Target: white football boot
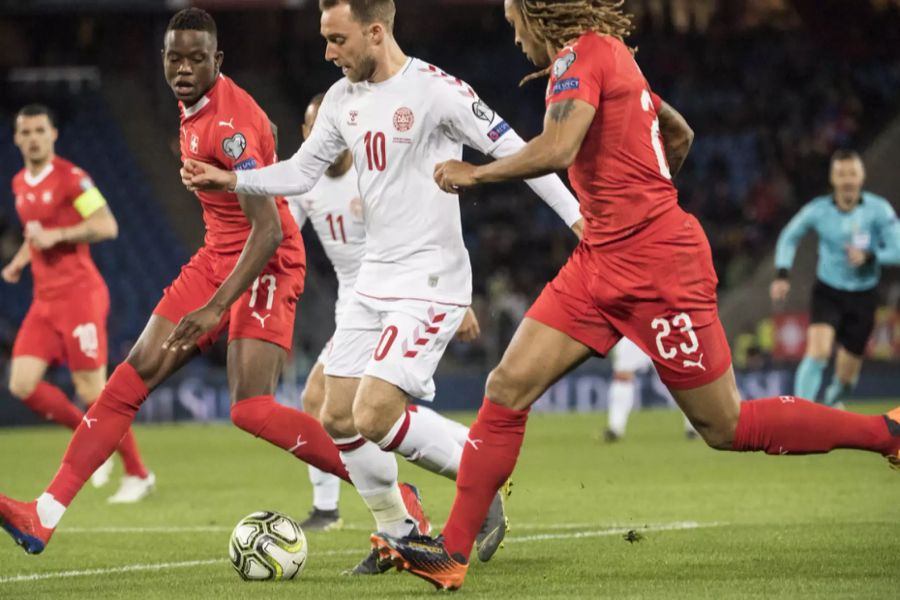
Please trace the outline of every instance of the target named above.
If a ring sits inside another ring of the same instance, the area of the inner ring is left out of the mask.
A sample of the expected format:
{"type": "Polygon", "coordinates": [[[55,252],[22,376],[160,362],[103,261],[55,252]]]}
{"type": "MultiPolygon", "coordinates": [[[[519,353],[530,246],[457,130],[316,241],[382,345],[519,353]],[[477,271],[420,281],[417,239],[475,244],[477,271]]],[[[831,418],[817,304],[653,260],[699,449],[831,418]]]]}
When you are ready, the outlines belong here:
{"type": "Polygon", "coordinates": [[[111,456],[91,475],[91,482],[94,488],[100,488],[106,485],[109,481],[114,467],[114,463],[111,456]]]}
{"type": "Polygon", "coordinates": [[[108,503],[115,504],[127,504],[139,502],[148,496],[154,490],[155,484],[155,475],[151,472],[144,478],[127,475],[122,478],[120,486],[117,492],[107,500],[108,503]]]}

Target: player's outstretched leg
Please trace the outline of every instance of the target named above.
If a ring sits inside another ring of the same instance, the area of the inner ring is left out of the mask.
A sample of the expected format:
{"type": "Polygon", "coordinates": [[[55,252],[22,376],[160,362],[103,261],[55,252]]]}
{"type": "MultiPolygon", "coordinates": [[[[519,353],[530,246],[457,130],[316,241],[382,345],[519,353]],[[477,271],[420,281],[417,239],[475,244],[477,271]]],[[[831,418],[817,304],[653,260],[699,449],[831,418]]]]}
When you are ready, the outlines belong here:
{"type": "Polygon", "coordinates": [[[286,354],[283,348],[273,343],[256,339],[237,339],[229,343],[227,361],[232,400],[231,419],[236,426],[281,448],[311,465],[349,481],[349,476],[341,460],[337,449],[320,423],[313,417],[299,410],[279,404],[275,401],[274,392],[286,354]]]}
{"type": "MultiPolygon", "coordinates": [[[[367,439],[377,441],[378,446],[386,452],[396,452],[411,462],[432,472],[456,480],[463,449],[456,441],[447,425],[447,420],[433,412],[406,406],[405,394],[398,387],[378,378],[366,376],[362,379],[353,408],[354,425],[367,439]],[[394,414],[399,415],[392,420],[394,414]]],[[[479,560],[489,561],[502,544],[508,525],[502,492],[497,492],[477,536],[479,560]]]]}
{"type": "Polygon", "coordinates": [[[24,503],[0,496],[0,520],[4,529],[29,553],[36,554],[44,549],[66,509],[91,475],[113,452],[130,426],[138,409],[152,389],[192,357],[197,349],[173,352],[162,351],[162,344],[176,325],[160,316],[153,316],[126,360],[116,368],[97,401],[84,416],[68,446],[59,470],[48,488],[35,502],[24,503]]]}
{"type": "MultiPolygon", "coordinates": [[[[116,493],[106,501],[115,504],[135,503],[145,498],[153,491],[155,484],[155,475],[147,470],[140,456],[133,430],[129,427],[118,446],[117,451],[122,460],[125,474],[116,493]]],[[[73,370],[71,374],[77,395],[89,405],[93,404],[99,397],[106,382],[106,367],[95,369],[73,370]]],[[[95,487],[102,487],[109,479],[112,469],[112,460],[108,459],[92,474],[91,481],[95,487]]]]}
{"type": "Polygon", "coordinates": [[[488,377],[484,402],[472,427],[463,454],[457,482],[457,494],[441,539],[401,539],[383,531],[372,536],[373,546],[385,557],[390,557],[397,566],[430,582],[440,589],[457,589],[462,585],[471,551],[482,524],[498,491],[513,471],[522,444],[529,408],[552,383],[593,354],[589,348],[565,334],[530,318],[526,318],[520,326],[500,364],[488,377]]]}
{"type": "Polygon", "coordinates": [[[732,371],[729,367],[727,372],[711,383],[689,390],[672,390],[673,396],[710,446],[723,450],[748,451],[762,451],[774,455],[827,453],[835,449],[857,449],[879,453],[888,458],[892,465],[900,464],[900,408],[880,416],[861,415],[835,409],[793,396],[782,396],[741,402],[732,371]]]}

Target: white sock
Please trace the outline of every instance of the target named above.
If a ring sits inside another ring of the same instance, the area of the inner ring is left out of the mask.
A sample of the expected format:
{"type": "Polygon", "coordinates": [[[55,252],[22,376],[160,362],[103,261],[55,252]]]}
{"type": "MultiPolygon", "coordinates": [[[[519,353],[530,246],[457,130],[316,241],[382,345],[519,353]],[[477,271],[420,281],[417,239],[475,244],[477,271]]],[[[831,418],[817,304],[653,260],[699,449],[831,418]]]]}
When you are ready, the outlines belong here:
{"type": "Polygon", "coordinates": [[[422,414],[417,411],[406,411],[392,427],[387,436],[377,444],[383,449],[395,451],[409,461],[434,473],[455,479],[458,472],[463,449],[454,439],[445,423],[445,419],[433,412],[422,414]],[[405,435],[401,433],[408,419],[405,435]],[[402,435],[402,439],[397,440],[398,435],[402,435]]]}
{"type": "Polygon", "coordinates": [[[634,381],[627,381],[613,380],[609,388],[609,395],[608,426],[609,430],[618,435],[624,436],[629,416],[634,404],[636,387],[634,381]]]}
{"type": "Polygon", "coordinates": [[[57,501],[53,495],[45,492],[38,497],[36,504],[36,509],[41,525],[46,528],[55,529],[67,509],[66,507],[57,501]]]}
{"type": "MultiPolygon", "coordinates": [[[[391,453],[384,452],[374,443],[366,441],[362,446],[349,451],[341,451],[340,456],[346,467],[353,483],[362,498],[372,513],[378,530],[396,536],[408,536],[414,523],[404,504],[397,481],[398,469],[395,456],[391,453]]],[[[337,445],[352,443],[360,437],[348,439],[335,439],[337,445]]]]}
{"type": "Polygon", "coordinates": [[[453,439],[460,447],[464,448],[469,432],[469,427],[441,415],[432,409],[421,405],[416,405],[416,411],[425,419],[442,422],[445,427],[453,439]]]}
{"type": "Polygon", "coordinates": [[[340,496],[340,478],[334,475],[322,471],[312,466],[308,466],[309,477],[313,487],[313,504],[314,508],[325,511],[330,511],[337,510],[340,496]]]}

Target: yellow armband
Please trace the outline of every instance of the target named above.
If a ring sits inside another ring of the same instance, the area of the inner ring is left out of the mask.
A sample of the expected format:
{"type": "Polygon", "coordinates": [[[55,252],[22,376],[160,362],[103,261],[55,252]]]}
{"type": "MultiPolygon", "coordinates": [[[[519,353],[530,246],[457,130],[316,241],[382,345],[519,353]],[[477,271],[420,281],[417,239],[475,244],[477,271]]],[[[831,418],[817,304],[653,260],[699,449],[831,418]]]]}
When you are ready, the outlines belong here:
{"type": "Polygon", "coordinates": [[[77,212],[85,219],[107,204],[105,199],[98,188],[94,187],[80,194],[75,200],[73,205],[77,212]]]}

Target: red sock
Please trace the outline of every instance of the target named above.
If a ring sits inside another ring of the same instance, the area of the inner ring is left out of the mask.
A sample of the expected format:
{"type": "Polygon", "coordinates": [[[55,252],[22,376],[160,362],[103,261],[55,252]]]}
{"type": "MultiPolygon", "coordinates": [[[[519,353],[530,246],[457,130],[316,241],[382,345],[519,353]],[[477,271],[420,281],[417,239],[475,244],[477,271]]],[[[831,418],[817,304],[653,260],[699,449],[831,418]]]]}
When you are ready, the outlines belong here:
{"type": "Polygon", "coordinates": [[[71,402],[64,392],[54,385],[41,381],[31,394],[22,401],[39,416],[51,420],[72,430],[76,429],[81,422],[84,414],[78,407],[71,402]]]}
{"type": "Polygon", "coordinates": [[[780,396],[741,403],[741,411],[732,446],[736,451],[752,451],[763,450],[769,454],[803,454],[824,453],[839,448],[861,449],[886,454],[897,442],[890,432],[884,417],[863,415],[835,409],[791,396],[780,396]]]}
{"type": "Polygon", "coordinates": [[[255,436],[260,437],[281,448],[286,450],[298,458],[322,471],[333,474],[350,483],[350,478],[333,441],[318,421],[306,413],[277,403],[272,396],[258,396],[238,401],[231,407],[231,417],[234,424],[255,436]]]}
{"type": "Polygon", "coordinates": [[[130,364],[123,362],[113,372],[99,398],[91,407],[76,430],[64,456],[62,465],[47,490],[61,504],[68,506],[89,477],[111,455],[127,432],[137,411],[149,392],[144,382],[130,364]]]}
{"type": "Polygon", "coordinates": [[[443,530],[446,548],[452,554],[461,554],[467,561],[476,537],[498,490],[510,476],[515,466],[524,437],[528,411],[517,411],[493,403],[486,397],[476,420],[470,429],[468,440],[465,446],[457,479],[457,493],[446,525],[443,530]]]}
{"type": "Polygon", "coordinates": [[[142,461],[134,434],[130,426],[120,442],[117,450],[123,462],[124,471],[128,475],[142,478],[146,478],[149,474],[142,461]]]}

